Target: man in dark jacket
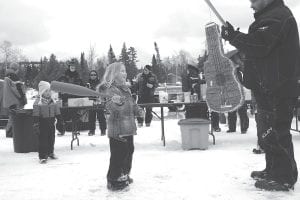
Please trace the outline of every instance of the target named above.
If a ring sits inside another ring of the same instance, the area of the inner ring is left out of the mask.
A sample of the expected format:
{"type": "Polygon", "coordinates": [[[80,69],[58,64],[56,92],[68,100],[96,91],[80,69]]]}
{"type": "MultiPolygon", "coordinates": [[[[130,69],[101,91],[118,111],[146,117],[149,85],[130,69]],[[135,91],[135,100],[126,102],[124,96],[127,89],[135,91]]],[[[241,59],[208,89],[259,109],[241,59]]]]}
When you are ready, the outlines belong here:
{"type": "MultiPolygon", "coordinates": [[[[106,121],[105,114],[103,109],[99,110],[90,110],[89,113],[89,131],[88,135],[90,136],[95,135],[95,128],[96,116],[97,118],[99,123],[99,127],[101,132],[101,136],[103,136],[106,134],[106,130],[107,126],[106,121]]],[[[89,74],[89,79],[87,85],[87,87],[93,90],[96,90],[97,85],[101,82],[100,81],[98,77],[98,73],[94,70],[91,70],[89,74]]]]}
{"type": "MultiPolygon", "coordinates": [[[[143,72],[137,75],[137,84],[136,86],[138,98],[138,104],[149,103],[154,103],[155,101],[154,96],[155,88],[159,87],[158,86],[158,83],[156,75],[152,73],[152,68],[150,65],[146,65],[143,70],[143,72]]],[[[152,108],[148,107],[147,106],[145,116],[145,120],[146,126],[150,126],[152,119],[153,115],[152,114],[152,108]]],[[[140,117],[137,118],[139,127],[143,126],[144,119],[140,117]]]]}
{"type": "Polygon", "coordinates": [[[297,101],[297,78],[300,61],[299,35],[296,21],[291,12],[284,4],[283,0],[251,0],[251,6],[254,10],[255,21],[250,25],[248,34],[246,34],[234,29],[232,25],[228,22],[226,27],[222,26],[222,37],[239,50],[246,55],[245,62],[245,67],[243,83],[247,88],[251,89],[257,102],[258,112],[258,119],[261,123],[259,128],[263,135],[263,143],[265,151],[266,167],[263,171],[253,171],[250,176],[257,180],[255,186],[262,189],[273,190],[286,191],[294,187],[298,175],[297,166],[294,157],[292,138],[290,130],[293,114],[293,110],[297,101]]]}
{"type": "MultiPolygon", "coordinates": [[[[69,62],[68,64],[68,68],[65,72],[65,74],[58,79],[58,81],[68,83],[79,85],[83,86],[83,83],[78,72],[76,71],[76,67],[74,62],[69,62]]],[[[59,131],[58,136],[63,136],[65,133],[65,125],[64,120],[70,119],[76,115],[76,112],[72,111],[65,110],[61,110],[62,120],[59,119],[57,120],[56,129],[59,131]]],[[[60,94],[60,97],[62,100],[64,106],[67,102],[69,97],[70,98],[74,98],[78,97],[78,96],[67,94],[60,94]]]]}

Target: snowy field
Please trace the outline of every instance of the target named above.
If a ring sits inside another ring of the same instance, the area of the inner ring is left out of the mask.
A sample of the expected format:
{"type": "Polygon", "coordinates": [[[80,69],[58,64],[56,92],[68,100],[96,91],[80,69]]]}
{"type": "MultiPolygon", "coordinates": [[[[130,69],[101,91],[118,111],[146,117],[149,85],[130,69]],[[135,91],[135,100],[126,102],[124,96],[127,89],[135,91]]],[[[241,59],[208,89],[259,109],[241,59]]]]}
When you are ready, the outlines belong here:
{"type": "MultiPolygon", "coordinates": [[[[165,129],[166,133],[166,148],[162,144],[160,138],[161,130],[160,121],[155,119],[150,127],[138,128],[138,134],[135,138],[135,149],[132,172],[133,183],[128,190],[120,192],[111,192],[106,189],[106,177],[109,161],[109,149],[107,136],[102,137],[98,131],[96,136],[88,136],[86,131],[80,133],[80,146],[75,146],[74,150],[70,150],[71,133],[61,137],[56,137],[55,151],[59,158],[58,160],[51,160],[45,165],[39,164],[37,153],[30,153],[22,154],[13,152],[12,138],[5,138],[5,131],[1,129],[0,136],[0,200],[117,200],[121,199],[132,200],[218,200],[262,200],[266,199],[279,200],[300,200],[300,183],[296,184],[294,191],[286,192],[268,192],[256,189],[250,175],[251,170],[260,170],[264,168],[264,155],[256,155],[251,152],[256,145],[256,131],[254,117],[250,117],[250,127],[247,134],[233,133],[226,133],[227,125],[221,125],[222,132],[216,134],[216,145],[212,144],[211,136],[208,150],[197,150],[185,151],[181,149],[180,127],[176,124],[183,114],[166,113],[165,129]]],[[[297,163],[300,167],[300,134],[293,131],[293,138],[297,163]]]]}

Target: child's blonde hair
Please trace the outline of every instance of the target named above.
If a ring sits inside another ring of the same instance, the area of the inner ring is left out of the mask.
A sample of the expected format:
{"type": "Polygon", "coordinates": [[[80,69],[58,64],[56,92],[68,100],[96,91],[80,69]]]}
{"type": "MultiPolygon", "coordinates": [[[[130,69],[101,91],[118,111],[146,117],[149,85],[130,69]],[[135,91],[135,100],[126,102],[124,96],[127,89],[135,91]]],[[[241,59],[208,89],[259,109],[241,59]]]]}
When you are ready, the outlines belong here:
{"type": "Polygon", "coordinates": [[[116,77],[120,71],[122,66],[124,66],[124,64],[120,62],[115,62],[111,64],[106,67],[105,74],[103,76],[102,80],[100,84],[100,86],[102,85],[106,85],[110,86],[114,81],[116,77]]]}

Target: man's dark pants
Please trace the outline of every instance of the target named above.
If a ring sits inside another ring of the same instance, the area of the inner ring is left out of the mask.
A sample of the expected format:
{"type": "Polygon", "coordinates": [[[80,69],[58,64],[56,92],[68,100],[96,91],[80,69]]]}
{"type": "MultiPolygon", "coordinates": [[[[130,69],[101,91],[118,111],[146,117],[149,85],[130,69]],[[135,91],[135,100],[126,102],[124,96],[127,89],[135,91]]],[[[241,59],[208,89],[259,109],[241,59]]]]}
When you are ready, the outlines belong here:
{"type": "Polygon", "coordinates": [[[237,112],[238,113],[240,118],[240,127],[242,132],[247,130],[249,126],[249,119],[247,113],[247,105],[245,102],[237,111],[229,112],[228,115],[228,120],[229,130],[233,131],[237,131],[236,130],[237,112]]]}
{"type": "Polygon", "coordinates": [[[257,127],[259,139],[259,145],[262,146],[265,151],[266,169],[271,178],[279,182],[283,183],[287,183],[293,185],[297,181],[298,173],[297,169],[297,165],[294,158],[294,151],[293,147],[292,138],[290,131],[293,115],[293,111],[297,102],[297,98],[282,98],[280,99],[257,93],[253,93],[257,102],[258,111],[257,116],[257,127]],[[273,131],[271,131],[270,135],[266,134],[268,129],[272,128],[273,131]],[[271,141],[270,138],[274,138],[271,141]]]}
{"type": "Polygon", "coordinates": [[[96,126],[95,128],[96,117],[97,117],[99,124],[99,125],[101,131],[105,131],[107,127],[106,128],[107,123],[106,125],[106,120],[104,112],[104,110],[92,110],[90,111],[89,112],[89,130],[91,131],[95,131],[96,126]]]}
{"type": "MultiPolygon", "coordinates": [[[[150,124],[152,120],[153,116],[152,111],[152,107],[146,107],[145,110],[146,110],[145,113],[145,122],[146,124],[150,124]]],[[[149,97],[150,98],[144,97],[140,97],[139,96],[137,104],[138,103],[139,104],[149,103],[153,103],[154,101],[154,96],[153,98],[149,97]]],[[[137,120],[139,124],[143,124],[144,120],[144,118],[142,117],[137,117],[137,120]]],[[[143,108],[144,110],[144,107],[140,107],[143,108]]]]}

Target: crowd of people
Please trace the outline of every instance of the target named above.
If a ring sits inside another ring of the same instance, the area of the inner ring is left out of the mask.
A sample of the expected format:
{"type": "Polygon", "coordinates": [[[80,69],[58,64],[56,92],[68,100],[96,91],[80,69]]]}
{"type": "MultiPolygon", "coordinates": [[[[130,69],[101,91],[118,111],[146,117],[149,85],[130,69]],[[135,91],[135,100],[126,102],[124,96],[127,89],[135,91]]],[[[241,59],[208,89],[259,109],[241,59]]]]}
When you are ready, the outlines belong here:
{"type": "MultiPolygon", "coordinates": [[[[293,189],[298,177],[297,165],[295,161],[292,139],[290,129],[293,113],[298,96],[297,83],[300,60],[299,35],[296,21],[291,12],[284,4],[283,0],[250,0],[254,12],[255,21],[249,28],[249,33],[243,33],[236,29],[228,21],[226,26],[222,26],[221,36],[238,50],[226,54],[236,66],[235,74],[241,84],[250,89],[255,100],[255,118],[257,126],[257,132],[259,149],[265,152],[266,168],[261,171],[253,171],[250,176],[256,180],[255,187],[267,190],[287,191],[293,189]]],[[[65,73],[58,81],[79,85],[98,91],[110,97],[105,100],[105,109],[89,112],[89,129],[88,136],[94,136],[96,129],[96,118],[99,123],[100,134],[109,136],[110,160],[107,176],[107,187],[111,190],[119,190],[125,188],[134,181],[130,176],[134,150],[134,137],[137,133],[136,118],[138,127],[151,126],[152,116],[152,109],[140,107],[137,104],[155,103],[154,91],[158,86],[157,76],[152,72],[152,67],[148,65],[144,66],[143,71],[137,75],[136,81],[128,85],[126,69],[123,63],[117,62],[109,64],[101,81],[95,69],[90,71],[88,83],[84,84],[78,73],[74,64],[70,62],[65,73]],[[109,114],[106,119],[106,110],[109,114]],[[136,93],[136,98],[132,95],[136,93]]],[[[64,109],[60,109],[60,105],[51,97],[50,83],[42,80],[38,86],[39,95],[33,106],[33,126],[39,140],[38,155],[40,163],[44,164],[49,159],[57,159],[54,149],[56,128],[61,136],[65,134],[65,122],[77,115],[77,111],[64,109]]],[[[25,91],[17,75],[18,66],[13,62],[5,75],[3,106],[11,110],[23,107],[26,103],[25,91]]],[[[201,84],[205,84],[205,79],[200,74],[199,68],[189,64],[182,76],[182,91],[197,95],[199,100],[203,100],[203,95],[201,89],[201,84]]],[[[220,132],[219,120],[219,113],[211,112],[207,106],[199,106],[191,105],[186,107],[186,118],[202,118],[211,119],[214,132],[220,132]]],[[[237,113],[240,118],[240,134],[245,134],[249,126],[249,119],[247,113],[247,106],[245,102],[238,110],[228,113],[228,128],[227,133],[236,132],[237,128],[237,113]]],[[[68,94],[60,94],[63,104],[67,103],[68,99],[79,97],[68,94]]],[[[7,137],[12,137],[11,119],[9,119],[6,130],[7,137]]]]}

